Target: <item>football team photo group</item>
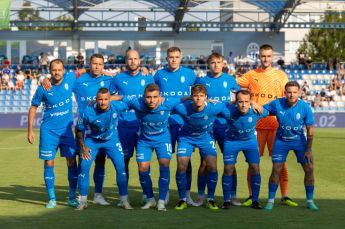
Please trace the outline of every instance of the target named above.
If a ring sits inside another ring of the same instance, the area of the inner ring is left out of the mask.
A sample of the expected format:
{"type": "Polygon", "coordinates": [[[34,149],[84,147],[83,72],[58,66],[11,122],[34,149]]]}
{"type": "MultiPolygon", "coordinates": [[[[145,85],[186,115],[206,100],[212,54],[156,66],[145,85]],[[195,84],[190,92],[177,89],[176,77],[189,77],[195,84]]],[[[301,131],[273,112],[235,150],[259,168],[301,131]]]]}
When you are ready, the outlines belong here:
{"type": "Polygon", "coordinates": [[[137,209],[156,209],[160,211],[189,211],[193,208],[207,208],[204,210],[219,211],[240,207],[245,207],[265,211],[273,211],[278,198],[280,204],[286,205],[290,208],[305,208],[307,212],[320,210],[314,201],[314,160],[313,155],[314,117],[310,105],[300,98],[302,85],[295,81],[289,81],[286,73],[273,66],[274,48],[269,44],[262,44],[259,49],[259,66],[237,78],[224,72],[226,66],[224,57],[216,52],[210,53],[206,61],[208,72],[203,76],[197,76],[193,70],[181,65],[183,49],[173,46],[167,49],[166,56],[167,66],[157,71],[153,76],[147,68],[142,67],[139,52],[134,49],[127,50],[125,57],[126,70],[114,76],[105,70],[104,57],[100,54],[93,54],[90,59],[88,69],[81,69],[76,73],[65,70],[65,63],[60,59],[53,59],[48,66],[51,77],[43,81],[34,94],[28,114],[28,124],[27,139],[31,145],[39,141],[38,156],[43,163],[43,176],[47,196],[46,209],[55,209],[59,200],[55,188],[55,178],[61,175],[54,170],[59,151],[61,156],[66,158],[68,189],[67,205],[76,210],[88,210],[96,205],[115,205],[126,210],[137,209]],[[289,152],[294,154],[300,169],[297,182],[305,191],[306,203],[302,205],[289,196],[288,188],[289,178],[286,162],[289,152]],[[238,173],[236,169],[238,156],[243,153],[247,167],[248,198],[243,201],[237,198],[238,173]],[[114,204],[109,202],[103,191],[106,170],[113,171],[114,167],[117,188],[118,202],[114,204]],[[139,179],[135,181],[142,189],[134,195],[140,195],[143,204],[131,201],[133,197],[129,191],[129,182],[134,179],[133,171],[137,171],[139,179]],[[260,163],[263,156],[271,158],[269,177],[261,176],[260,163]],[[43,115],[38,136],[34,131],[34,121],[42,104],[43,115]],[[168,190],[172,183],[176,184],[178,200],[173,202],[168,190]],[[268,196],[260,196],[262,183],[268,184],[268,196]],[[192,179],[196,179],[197,196],[192,199],[192,179]],[[73,102],[74,97],[77,104],[77,121],[74,123],[73,102]],[[154,184],[151,176],[153,172],[159,172],[158,184],[154,184]],[[217,189],[222,191],[222,202],[215,198],[217,189]],[[197,161],[198,168],[193,168],[191,158],[197,161]],[[152,163],[158,164],[158,170],[152,170],[152,163]],[[91,179],[94,184],[94,190],[90,190],[91,179]],[[218,159],[222,161],[223,167],[219,168],[218,159]],[[158,187],[157,195],[154,187],[158,187]],[[279,187],[280,194],[276,195],[279,187]]]}

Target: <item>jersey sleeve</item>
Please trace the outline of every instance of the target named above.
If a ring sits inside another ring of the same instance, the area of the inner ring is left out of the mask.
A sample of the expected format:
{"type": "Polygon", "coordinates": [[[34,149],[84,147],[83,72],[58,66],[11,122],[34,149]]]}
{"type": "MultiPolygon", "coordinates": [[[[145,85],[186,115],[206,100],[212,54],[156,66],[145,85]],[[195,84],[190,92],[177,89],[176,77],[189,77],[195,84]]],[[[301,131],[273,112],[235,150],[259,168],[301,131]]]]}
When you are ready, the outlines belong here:
{"type": "Polygon", "coordinates": [[[82,131],[84,131],[86,128],[87,119],[85,113],[81,113],[78,117],[77,124],[76,126],[77,130],[82,131]]]}
{"type": "Polygon", "coordinates": [[[113,101],[111,102],[113,106],[114,105],[117,112],[119,112],[119,113],[125,110],[128,110],[129,108],[128,104],[122,101],[113,101]]]}
{"type": "Polygon", "coordinates": [[[117,89],[116,85],[117,81],[117,77],[115,75],[115,77],[111,79],[109,87],[110,94],[113,95],[117,93],[117,89]]]}
{"type": "Polygon", "coordinates": [[[230,85],[231,85],[230,90],[236,91],[236,92],[240,90],[240,88],[239,84],[238,84],[233,76],[229,75],[229,79],[230,85]]]}
{"type": "Polygon", "coordinates": [[[304,121],[306,126],[312,126],[314,123],[314,117],[312,113],[312,111],[309,105],[307,104],[305,104],[306,114],[304,121]]]}
{"type": "Polygon", "coordinates": [[[40,106],[40,105],[42,102],[44,94],[44,90],[43,90],[42,86],[39,86],[36,91],[32,99],[31,104],[32,106],[36,106],[36,107],[40,106]]]}
{"type": "Polygon", "coordinates": [[[192,86],[196,84],[198,78],[193,70],[189,69],[190,81],[190,86],[192,86]]]}
{"type": "Polygon", "coordinates": [[[218,115],[218,117],[223,117],[221,118],[229,119],[231,117],[231,113],[229,107],[225,105],[224,104],[224,108],[218,115]]]}
{"type": "Polygon", "coordinates": [[[236,80],[238,85],[239,85],[240,88],[249,88],[249,84],[250,82],[249,77],[251,76],[247,73],[243,75],[242,76],[237,78],[236,80]]]}
{"type": "Polygon", "coordinates": [[[263,107],[263,111],[262,114],[259,115],[259,118],[264,118],[268,116],[269,115],[269,111],[266,109],[264,108],[266,107],[263,107]]]}
{"type": "Polygon", "coordinates": [[[213,109],[213,114],[217,115],[218,114],[222,112],[225,108],[225,104],[221,102],[215,102],[217,103],[213,103],[213,107],[212,111],[213,109]]]}
{"type": "Polygon", "coordinates": [[[271,114],[276,115],[277,111],[276,106],[277,101],[276,103],[277,100],[273,100],[273,101],[265,105],[264,104],[264,109],[265,109],[271,114]]]}

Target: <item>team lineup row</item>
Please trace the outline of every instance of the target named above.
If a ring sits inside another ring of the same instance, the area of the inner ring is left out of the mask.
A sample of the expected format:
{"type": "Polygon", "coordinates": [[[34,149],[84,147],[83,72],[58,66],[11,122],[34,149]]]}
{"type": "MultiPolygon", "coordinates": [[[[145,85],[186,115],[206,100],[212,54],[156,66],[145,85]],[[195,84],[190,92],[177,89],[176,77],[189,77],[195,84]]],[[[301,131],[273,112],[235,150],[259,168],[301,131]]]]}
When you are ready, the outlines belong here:
{"type": "MultiPolygon", "coordinates": [[[[272,67],[272,47],[264,44],[260,49],[261,67],[236,80],[231,76],[222,73],[223,57],[216,53],[210,55],[207,62],[211,71],[205,78],[197,78],[192,70],[180,66],[181,52],[178,47],[170,47],[167,52],[168,67],[157,72],[154,77],[149,75],[143,76],[140,70],[140,61],[138,51],[128,50],[126,57],[127,71],[113,78],[103,75],[104,60],[100,54],[94,54],[90,60],[90,71],[77,78],[64,72],[62,60],[53,61],[50,66],[51,76],[51,88],[38,87],[33,99],[29,112],[28,141],[34,143],[32,124],[38,106],[44,101],[45,109],[40,130],[40,158],[44,160],[44,178],[49,198],[46,208],[54,208],[56,204],[54,188],[54,159],[58,146],[62,155],[66,156],[68,168],[68,178],[70,186],[68,205],[76,207],[80,210],[87,208],[87,196],[89,184],[89,172],[93,160],[95,160],[95,169],[94,173],[95,189],[94,203],[108,204],[101,195],[104,176],[104,164],[106,155],[110,158],[116,169],[116,175],[120,196],[120,206],[126,209],[132,209],[127,196],[127,186],[129,177],[128,164],[135,147],[140,181],[146,201],[142,208],[146,209],[157,206],[158,210],[166,210],[165,205],[169,187],[170,177],[169,163],[177,139],[178,143],[177,149],[178,167],[176,174],[176,179],[180,200],[175,209],[180,210],[187,208],[187,204],[200,205],[204,202],[206,185],[208,189],[206,206],[211,209],[219,209],[213,200],[218,178],[215,141],[217,141],[223,153],[224,171],[222,182],[224,198],[223,209],[229,209],[230,203],[237,204],[236,195],[236,187],[237,179],[235,165],[238,152],[243,151],[249,164],[249,180],[252,196],[243,204],[261,210],[258,200],[261,180],[259,166],[260,157],[267,141],[269,150],[272,154],[273,168],[269,183],[269,201],[265,209],[272,210],[279,179],[289,149],[294,151],[305,172],[306,177],[305,182],[308,209],[318,210],[313,201],[314,178],[311,148],[313,133],[313,118],[309,106],[298,99],[299,85],[295,82],[288,82],[285,74],[272,67]],[[191,180],[190,157],[195,147],[199,149],[202,161],[198,173],[198,199],[194,204],[189,195],[191,180]],[[157,205],[153,195],[150,168],[152,150],[156,152],[160,168],[159,187],[159,199],[157,205]],[[76,148],[71,127],[72,121],[72,106],[71,99],[73,91],[77,100],[79,117],[76,129],[77,146],[76,148]],[[78,167],[75,159],[76,151],[80,151],[81,160],[78,167]],[[230,104],[232,93],[236,93],[235,102],[230,104]],[[306,125],[308,139],[304,138],[303,130],[306,125]],[[76,197],[76,189],[78,183],[80,201],[76,197]],[[279,128],[276,119],[271,115],[276,115],[279,123],[279,128]],[[261,129],[265,134],[259,135],[261,129]],[[244,88],[249,90],[240,89],[239,85],[244,88]],[[266,104],[263,109],[260,105],[266,104]]],[[[298,205],[287,197],[287,193],[282,193],[283,203],[292,206],[298,205]]]]}

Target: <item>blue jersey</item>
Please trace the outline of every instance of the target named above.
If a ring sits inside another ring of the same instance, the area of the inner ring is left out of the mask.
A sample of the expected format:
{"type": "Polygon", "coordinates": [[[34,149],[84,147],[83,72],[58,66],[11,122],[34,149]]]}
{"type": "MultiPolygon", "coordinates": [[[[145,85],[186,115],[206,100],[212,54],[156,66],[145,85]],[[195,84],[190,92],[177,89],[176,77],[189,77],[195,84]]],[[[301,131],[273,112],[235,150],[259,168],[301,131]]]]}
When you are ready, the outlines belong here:
{"type": "MultiPolygon", "coordinates": [[[[174,97],[181,98],[185,96],[190,96],[190,88],[196,83],[197,77],[193,70],[180,66],[175,72],[171,71],[167,68],[162,69],[157,72],[154,77],[156,84],[159,85],[160,90],[163,97],[174,97]]],[[[183,123],[182,118],[177,115],[172,115],[170,119],[169,118],[169,123],[173,125],[175,124],[182,125],[183,123]]]]}
{"type": "Polygon", "coordinates": [[[102,75],[98,77],[94,77],[87,73],[86,73],[84,74],[83,74],[76,80],[75,85],[73,91],[75,94],[76,99],[78,106],[78,113],[82,114],[84,110],[90,102],[96,99],[96,97],[97,93],[100,88],[104,87],[109,89],[109,86],[112,78],[108,76],[102,75]]]}
{"type": "Polygon", "coordinates": [[[273,101],[263,106],[272,114],[276,115],[279,126],[277,130],[276,137],[283,141],[287,141],[300,140],[305,139],[304,130],[304,126],[310,126],[314,124],[314,119],[310,105],[302,100],[298,99],[297,103],[292,107],[289,106],[286,98],[280,98],[273,101]]]}
{"type": "MultiPolygon", "coordinates": [[[[127,71],[117,75],[111,81],[110,86],[109,91],[110,89],[111,94],[117,94],[125,97],[129,97],[138,98],[143,96],[145,88],[148,84],[155,83],[152,75],[143,76],[140,71],[137,75],[131,76],[127,71]]],[[[123,126],[127,127],[138,126],[139,124],[135,115],[134,110],[130,110],[121,113],[119,117],[119,126],[123,126]]]]}
{"type": "Polygon", "coordinates": [[[244,114],[241,114],[238,109],[237,104],[231,104],[227,103],[226,108],[221,112],[220,116],[226,119],[228,126],[226,133],[226,139],[235,140],[245,140],[256,139],[256,133],[255,128],[257,121],[261,118],[268,116],[268,111],[265,109],[263,109],[263,114],[259,115],[254,112],[250,106],[248,113],[244,114]]]}
{"type": "Polygon", "coordinates": [[[197,137],[203,139],[210,134],[215,120],[217,116],[224,108],[224,104],[220,102],[214,103],[206,102],[204,109],[202,111],[198,112],[193,109],[192,106],[193,101],[188,100],[183,103],[179,104],[174,108],[173,113],[177,113],[183,118],[184,124],[180,132],[180,136],[197,137]]]}
{"type": "MultiPolygon", "coordinates": [[[[205,86],[207,90],[208,99],[213,100],[215,100],[223,102],[227,102],[231,101],[231,93],[233,92],[237,92],[240,88],[235,79],[233,76],[223,73],[222,75],[216,78],[209,74],[207,76],[202,78],[198,78],[196,83],[201,84],[205,86]]],[[[222,118],[217,118],[215,122],[215,128],[219,128],[226,125],[226,120],[222,118]]]]}
{"type": "Polygon", "coordinates": [[[91,138],[95,140],[103,141],[107,141],[111,139],[118,139],[117,125],[119,113],[128,108],[126,104],[120,101],[111,101],[109,109],[106,111],[102,111],[97,108],[97,104],[94,104],[85,108],[83,113],[79,116],[77,126],[78,131],[85,131],[85,138],[91,138]]]}
{"type": "Polygon", "coordinates": [[[194,72],[193,70],[180,66],[181,67],[177,70],[173,72],[168,69],[169,68],[162,69],[158,71],[157,72],[154,77],[154,79],[156,83],[159,87],[161,91],[163,97],[177,97],[179,98],[190,95],[190,87],[194,85],[196,81],[197,77],[194,72]]]}
{"type": "Polygon", "coordinates": [[[150,140],[156,140],[166,138],[170,139],[170,135],[168,127],[168,119],[170,115],[170,112],[176,104],[180,101],[179,99],[167,98],[165,99],[164,103],[160,104],[156,109],[151,110],[147,108],[145,101],[142,97],[138,99],[123,99],[128,104],[129,108],[134,109],[140,124],[140,134],[139,139],[150,140]]]}
{"type": "Polygon", "coordinates": [[[31,105],[38,107],[42,102],[44,107],[43,109],[44,113],[40,129],[41,128],[48,129],[56,129],[65,128],[73,123],[72,102],[72,90],[76,80],[74,73],[68,73],[64,75],[62,82],[58,85],[52,85],[51,90],[47,91],[40,85],[37,89],[32,99],[31,105]]]}

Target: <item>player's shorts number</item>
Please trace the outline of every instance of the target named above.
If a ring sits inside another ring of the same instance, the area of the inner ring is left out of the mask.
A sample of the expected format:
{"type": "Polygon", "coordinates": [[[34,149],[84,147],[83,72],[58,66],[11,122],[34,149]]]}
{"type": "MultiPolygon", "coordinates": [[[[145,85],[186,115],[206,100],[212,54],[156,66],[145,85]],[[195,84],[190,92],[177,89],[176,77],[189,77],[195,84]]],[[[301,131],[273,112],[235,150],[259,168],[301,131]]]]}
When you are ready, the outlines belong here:
{"type": "Polygon", "coordinates": [[[122,151],[122,147],[121,143],[116,143],[116,146],[121,153],[122,151]]]}
{"type": "Polygon", "coordinates": [[[216,148],[215,143],[214,141],[213,141],[208,142],[210,143],[212,148],[215,149],[216,148]]]}
{"type": "Polygon", "coordinates": [[[165,143],[167,152],[172,152],[172,145],[168,143],[165,143]]]}

